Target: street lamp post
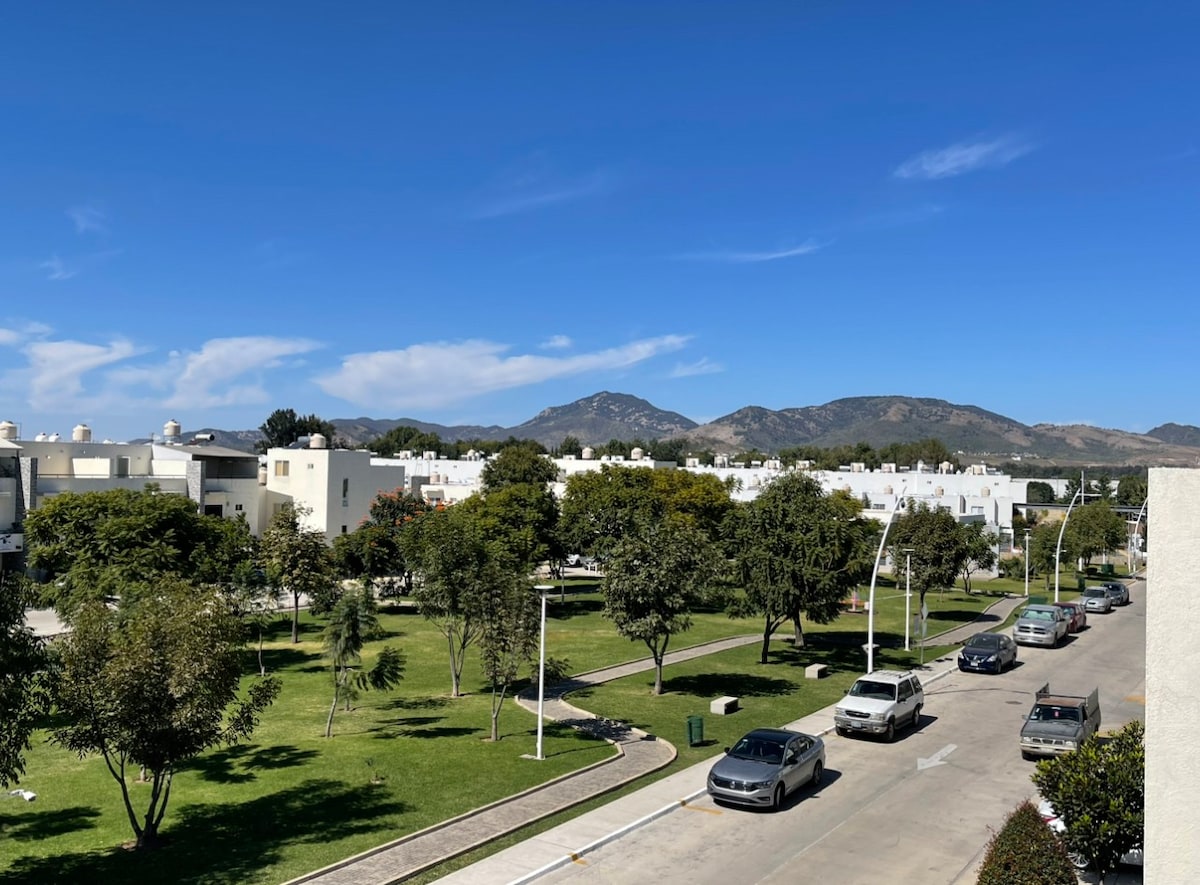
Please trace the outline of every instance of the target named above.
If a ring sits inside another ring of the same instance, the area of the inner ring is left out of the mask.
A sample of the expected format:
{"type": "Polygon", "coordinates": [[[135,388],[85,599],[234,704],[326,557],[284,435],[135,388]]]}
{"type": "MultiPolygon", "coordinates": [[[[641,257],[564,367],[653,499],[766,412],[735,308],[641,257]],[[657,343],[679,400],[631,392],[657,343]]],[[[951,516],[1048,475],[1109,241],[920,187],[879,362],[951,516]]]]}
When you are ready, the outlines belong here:
{"type": "Polygon", "coordinates": [[[554,589],[551,585],[536,585],[534,589],[539,591],[541,608],[539,654],[538,687],[537,735],[535,759],[544,761],[543,744],[544,679],[547,594],[554,589]]]}
{"type": "Polygon", "coordinates": [[[906,584],[905,607],[905,651],[910,651],[910,632],[911,610],[911,560],[912,548],[905,548],[904,551],[906,558],[906,584]]]}
{"type": "Polygon", "coordinates": [[[886,545],[888,530],[903,499],[906,483],[902,487],[895,504],[884,526],[874,565],[869,592],[868,611],[867,664],[867,674],[873,673],[874,655],[874,629],[876,580],[883,551],[886,545]]]}
{"type": "Polygon", "coordinates": [[[1054,563],[1055,567],[1055,592],[1054,601],[1059,602],[1060,582],[1060,561],[1062,544],[1067,522],[1077,499],[1081,500],[1084,493],[1084,486],[1081,479],[1080,488],[1072,499],[1064,516],[1058,538],[1054,563]]]}
{"type": "Polygon", "coordinates": [[[1029,561],[1029,548],[1030,530],[1026,529],[1024,533],[1025,537],[1024,546],[1025,570],[1025,580],[1024,593],[1025,597],[1029,597],[1029,580],[1030,576],[1029,561]]]}

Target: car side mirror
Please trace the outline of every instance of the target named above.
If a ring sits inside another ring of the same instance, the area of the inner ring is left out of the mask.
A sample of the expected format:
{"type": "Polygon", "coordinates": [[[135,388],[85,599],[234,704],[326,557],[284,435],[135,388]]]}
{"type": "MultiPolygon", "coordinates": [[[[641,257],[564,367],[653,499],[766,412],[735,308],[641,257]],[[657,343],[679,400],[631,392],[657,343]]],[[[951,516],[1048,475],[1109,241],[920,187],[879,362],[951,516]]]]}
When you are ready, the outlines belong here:
{"type": "Polygon", "coordinates": [[[723,751],[726,755],[727,754],[730,752],[730,747],[725,747],[723,751]]]}

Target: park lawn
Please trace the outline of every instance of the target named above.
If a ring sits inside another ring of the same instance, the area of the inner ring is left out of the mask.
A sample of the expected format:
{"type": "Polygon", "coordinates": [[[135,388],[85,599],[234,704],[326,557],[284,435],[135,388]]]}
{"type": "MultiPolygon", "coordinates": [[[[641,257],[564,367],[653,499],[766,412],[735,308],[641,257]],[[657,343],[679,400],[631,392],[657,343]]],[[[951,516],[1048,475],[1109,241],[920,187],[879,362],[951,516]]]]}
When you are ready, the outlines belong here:
{"type": "Polygon", "coordinates": [[[380,618],[390,636],[368,647],[367,663],[385,643],[399,646],[409,659],[405,681],[392,693],[363,693],[352,712],[336,714],[333,739],[322,737],[331,694],[329,673],[319,655],[319,624],[305,613],[303,643],[292,646],[287,622],[277,623],[265,652],[268,669],[282,677],[284,688],[248,744],[209,751],[176,775],[162,833],[169,843],[156,851],[132,852],[119,847],[133,837],[117,788],[99,756],[81,760],[37,735],[20,785],[39,794],[35,803],[0,802],[0,879],[6,882],[81,882],[278,883],[611,756],[610,746],[565,728],[545,728],[543,763],[520,758],[536,748],[536,720],[510,701],[500,717],[501,742],[489,742],[490,694],[483,685],[478,660],[469,656],[464,675],[465,698],[452,699],[444,638],[415,613],[391,611],[380,618]]]}

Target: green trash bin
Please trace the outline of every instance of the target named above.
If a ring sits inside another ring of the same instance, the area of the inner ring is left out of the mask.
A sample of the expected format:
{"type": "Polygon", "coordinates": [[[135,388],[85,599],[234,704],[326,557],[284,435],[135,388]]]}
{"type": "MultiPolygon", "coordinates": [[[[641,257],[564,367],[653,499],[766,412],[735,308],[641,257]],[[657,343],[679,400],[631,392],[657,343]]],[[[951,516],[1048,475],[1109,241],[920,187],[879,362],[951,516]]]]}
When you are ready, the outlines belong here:
{"type": "Polygon", "coordinates": [[[696,746],[703,743],[703,718],[699,715],[692,715],[687,718],[687,737],[689,746],[696,746]]]}
{"type": "Polygon", "coordinates": [[[1081,592],[1086,589],[1086,577],[1081,575],[1077,577],[1077,589],[1081,592]]]}
{"type": "Polygon", "coordinates": [[[1115,573],[1115,568],[1113,563],[1101,564],[1101,576],[1113,576],[1115,573]]]}

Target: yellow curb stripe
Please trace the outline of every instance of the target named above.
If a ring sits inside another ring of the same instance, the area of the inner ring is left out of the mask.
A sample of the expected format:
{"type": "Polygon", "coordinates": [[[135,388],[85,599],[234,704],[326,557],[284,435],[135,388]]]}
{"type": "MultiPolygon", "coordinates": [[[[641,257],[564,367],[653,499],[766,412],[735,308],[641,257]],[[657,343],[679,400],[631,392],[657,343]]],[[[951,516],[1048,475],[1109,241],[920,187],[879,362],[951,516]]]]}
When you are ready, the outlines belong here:
{"type": "Polygon", "coordinates": [[[587,866],[589,862],[580,855],[576,853],[571,853],[570,858],[572,862],[581,866],[587,866]]]}
{"type": "Polygon", "coordinates": [[[1145,704],[1145,695],[1128,695],[1122,699],[1126,702],[1145,704]]]}
{"type": "Polygon", "coordinates": [[[681,808],[698,812],[719,815],[723,813],[720,809],[699,807],[683,803],[681,808]]]}

